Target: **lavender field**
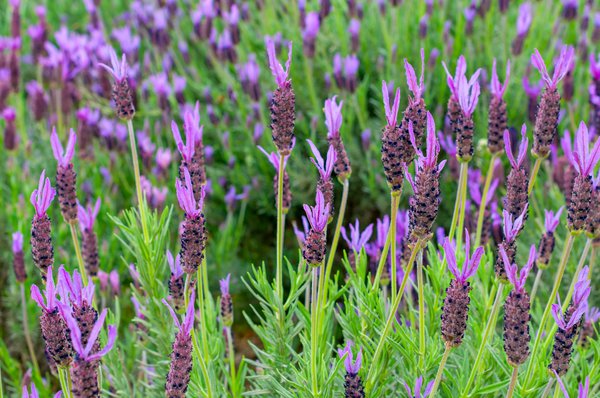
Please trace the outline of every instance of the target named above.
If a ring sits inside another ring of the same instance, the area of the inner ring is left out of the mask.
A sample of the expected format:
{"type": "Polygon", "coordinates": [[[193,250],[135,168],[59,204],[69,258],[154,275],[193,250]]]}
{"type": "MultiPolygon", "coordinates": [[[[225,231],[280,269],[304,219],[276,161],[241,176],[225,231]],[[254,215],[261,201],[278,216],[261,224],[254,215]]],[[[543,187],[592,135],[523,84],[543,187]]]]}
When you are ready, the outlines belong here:
{"type": "Polygon", "coordinates": [[[188,397],[342,397],[351,398],[600,397],[600,240],[600,2],[589,0],[0,0],[0,398],[188,397]]]}

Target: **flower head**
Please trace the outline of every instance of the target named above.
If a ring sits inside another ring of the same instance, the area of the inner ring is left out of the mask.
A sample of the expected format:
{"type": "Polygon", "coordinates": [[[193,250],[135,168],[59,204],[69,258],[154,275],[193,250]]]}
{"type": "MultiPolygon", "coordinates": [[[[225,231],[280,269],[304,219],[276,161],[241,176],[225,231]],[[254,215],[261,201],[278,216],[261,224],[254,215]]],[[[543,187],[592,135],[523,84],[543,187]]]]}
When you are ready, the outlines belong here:
{"type": "Polygon", "coordinates": [[[56,190],[52,187],[49,178],[45,177],[45,170],[43,170],[40,176],[38,188],[33,191],[30,198],[30,201],[34,207],[38,217],[42,217],[46,212],[50,205],[56,194],[56,190]]]}
{"type": "Polygon", "coordinates": [[[15,253],[19,253],[23,251],[23,234],[20,232],[16,232],[12,234],[12,252],[15,253]]]}
{"type": "Polygon", "coordinates": [[[529,30],[532,20],[532,8],[530,2],[525,2],[519,6],[519,12],[517,20],[517,34],[520,36],[524,36],[529,30]]]}
{"type": "MultiPolygon", "coordinates": [[[[457,101],[459,101],[460,95],[460,81],[465,77],[467,66],[465,58],[462,55],[458,58],[454,77],[451,75],[445,63],[443,61],[442,63],[447,75],[447,83],[450,90],[453,98],[457,101]]],[[[479,77],[480,70],[477,70],[473,76],[475,80],[479,77]]]]}
{"type": "MultiPolygon", "coordinates": [[[[275,152],[270,152],[272,153],[267,152],[262,146],[257,146],[262,153],[266,156],[269,161],[273,166],[275,168],[276,172],[279,172],[280,158],[280,157],[279,153],[275,152]]],[[[285,169],[288,159],[290,155],[289,154],[284,156],[284,160],[283,165],[284,169],[285,169]]]]}
{"type": "Polygon", "coordinates": [[[504,84],[501,84],[498,77],[496,66],[496,59],[494,59],[493,64],[492,70],[491,87],[490,86],[492,95],[498,99],[502,98],[508,86],[510,75],[510,60],[506,62],[506,66],[505,79],[504,84]]]}
{"type": "Polygon", "coordinates": [[[194,318],[195,312],[194,307],[195,297],[195,293],[196,292],[192,291],[183,321],[184,322],[180,322],[178,317],[176,313],[166,300],[162,298],[162,301],[167,307],[174,321],[175,325],[179,330],[181,332],[189,335],[193,327],[194,323],[194,318]]]}
{"type": "Polygon", "coordinates": [[[289,42],[288,47],[288,57],[285,66],[285,70],[279,62],[278,63],[275,47],[274,41],[270,38],[266,38],[267,54],[268,54],[269,66],[278,86],[281,87],[290,82],[290,80],[288,79],[292,55],[292,44],[293,43],[289,42]]]}
{"type": "Polygon", "coordinates": [[[177,198],[181,208],[183,209],[188,216],[197,216],[202,212],[204,204],[205,192],[205,187],[201,186],[201,192],[200,199],[196,202],[189,172],[187,168],[184,168],[184,176],[185,184],[178,178],[176,182],[176,188],[177,198]]]}
{"type": "Polygon", "coordinates": [[[191,162],[197,141],[202,139],[202,132],[203,128],[202,126],[198,127],[199,121],[199,102],[196,102],[195,113],[186,110],[184,114],[184,131],[186,142],[184,145],[178,126],[175,121],[171,121],[171,128],[178,150],[186,162],[191,162]]]}
{"type": "Polygon", "coordinates": [[[168,249],[166,253],[167,261],[168,263],[173,277],[178,278],[182,276],[184,272],[181,265],[181,261],[180,254],[179,254],[174,258],[172,254],[168,249]]]}
{"type": "Polygon", "coordinates": [[[596,139],[593,147],[590,151],[590,135],[587,127],[583,121],[580,124],[575,137],[573,152],[573,157],[574,165],[582,176],[586,176],[591,175],[596,165],[600,159],[600,139],[596,139]]]}
{"type": "Polygon", "coordinates": [[[307,139],[312,152],[314,156],[311,160],[318,170],[320,175],[323,180],[329,180],[333,171],[334,165],[337,158],[337,154],[334,147],[331,144],[328,149],[326,162],[324,160],[315,144],[309,139],[307,139]]]}
{"type": "Polygon", "coordinates": [[[303,215],[301,219],[302,221],[302,225],[303,229],[298,228],[297,223],[294,221],[292,222],[294,233],[296,237],[300,243],[301,247],[305,243],[307,234],[309,233],[309,224],[307,218],[303,215]]]}
{"type": "Polygon", "coordinates": [[[503,246],[500,247],[500,253],[502,257],[507,275],[508,279],[513,285],[517,291],[522,292],[524,291],[525,282],[527,277],[535,262],[536,258],[536,253],[537,251],[535,245],[532,245],[530,249],[529,257],[526,265],[518,272],[518,267],[516,263],[511,263],[503,246]]]}
{"type": "Polygon", "coordinates": [[[363,232],[360,231],[360,227],[358,219],[356,219],[355,223],[349,225],[350,233],[350,238],[348,238],[346,227],[342,226],[341,230],[341,234],[344,239],[348,245],[350,249],[351,249],[358,253],[363,249],[371,237],[373,230],[373,224],[368,225],[363,232]]]}
{"type": "Polygon", "coordinates": [[[463,113],[467,118],[471,117],[477,104],[480,93],[480,86],[477,80],[479,76],[481,69],[478,69],[467,82],[466,75],[462,75],[458,81],[458,101],[463,113]]]}
{"type": "Polygon", "coordinates": [[[481,246],[476,249],[470,258],[470,241],[468,231],[465,231],[465,258],[461,272],[458,268],[454,245],[446,238],[444,241],[443,246],[449,269],[456,279],[460,282],[464,284],[467,280],[469,278],[475,274],[485,250],[481,246]]]}
{"type": "Polygon", "coordinates": [[[507,242],[513,241],[521,230],[523,226],[524,220],[527,213],[528,207],[528,203],[523,210],[522,214],[515,219],[507,210],[503,210],[503,230],[505,238],[507,242]]]}
{"type": "Polygon", "coordinates": [[[533,65],[541,74],[543,80],[549,88],[555,88],[557,85],[564,77],[570,69],[574,58],[574,49],[570,46],[563,46],[560,53],[558,60],[555,66],[554,72],[551,78],[549,74],[544,61],[537,49],[535,49],[533,54],[531,57],[531,61],[533,65]]]}
{"type": "Polygon", "coordinates": [[[66,148],[66,152],[63,148],[58,137],[55,126],[53,127],[51,137],[50,139],[53,153],[55,158],[58,162],[59,166],[66,167],[71,163],[74,153],[75,146],[76,140],[76,135],[73,129],[70,129],[69,139],[66,148]]]}
{"type": "Polygon", "coordinates": [[[361,367],[362,361],[362,350],[360,348],[355,360],[352,351],[352,347],[353,343],[349,340],[346,345],[343,349],[338,349],[338,354],[340,357],[340,359],[344,358],[344,364],[346,372],[350,374],[357,375],[361,367]]]}
{"type": "Polygon", "coordinates": [[[504,138],[506,154],[513,169],[518,169],[522,166],[526,156],[527,152],[528,143],[528,139],[526,135],[526,125],[524,124],[522,125],[521,134],[522,138],[520,143],[518,155],[516,160],[512,152],[512,147],[510,138],[510,134],[508,130],[504,130],[504,138]]]}
{"type": "Polygon", "coordinates": [[[324,111],[326,119],[326,124],[328,131],[328,137],[332,137],[339,136],[339,132],[341,127],[342,121],[342,114],[341,110],[343,105],[343,101],[339,102],[339,106],[336,102],[336,96],[333,97],[325,101],[324,111]]]}
{"type": "Polygon", "coordinates": [[[231,274],[229,274],[223,279],[219,280],[221,295],[223,296],[231,294],[229,292],[231,274]]]}
{"type": "Polygon", "coordinates": [[[437,138],[435,122],[430,112],[427,112],[427,136],[426,141],[427,145],[426,150],[426,154],[424,155],[416,143],[413,130],[412,122],[409,123],[409,133],[412,144],[418,156],[416,164],[417,164],[418,169],[431,168],[435,168],[437,164],[437,171],[438,175],[442,170],[446,162],[446,160],[441,161],[438,166],[437,161],[440,150],[440,144],[437,138]]]}
{"type": "Polygon", "coordinates": [[[37,285],[32,285],[30,289],[30,293],[31,297],[38,305],[41,308],[47,312],[53,312],[57,307],[58,301],[56,295],[57,291],[52,272],[52,266],[48,267],[46,284],[45,287],[44,295],[41,294],[40,290],[37,285]]]}
{"type": "Polygon", "coordinates": [[[302,32],[302,37],[304,41],[310,41],[315,40],[318,34],[320,26],[319,13],[315,12],[310,12],[306,14],[305,21],[305,27],[302,32]]]}
{"type": "Polygon", "coordinates": [[[600,309],[596,307],[588,307],[587,312],[586,310],[585,317],[586,323],[594,324],[595,323],[599,320],[600,320],[600,309]]]}
{"type": "Polygon", "coordinates": [[[410,386],[404,381],[404,386],[410,398],[427,398],[431,392],[434,384],[434,380],[430,381],[425,388],[425,391],[421,395],[421,390],[423,383],[423,377],[421,376],[415,380],[414,389],[415,390],[411,390],[410,386]]]}
{"type": "Polygon", "coordinates": [[[389,101],[390,97],[388,91],[388,84],[384,81],[382,81],[382,89],[383,99],[386,117],[389,127],[395,127],[397,124],[397,118],[399,109],[400,101],[400,88],[397,88],[395,93],[394,102],[390,109],[389,101]]]}
{"type": "Polygon", "coordinates": [[[421,56],[421,73],[418,83],[417,81],[416,74],[414,69],[412,65],[404,58],[404,62],[407,84],[414,97],[413,101],[418,101],[421,97],[423,93],[424,89],[424,50],[422,47],[420,52],[421,56]]]}
{"type": "Polygon", "coordinates": [[[330,212],[330,205],[326,204],[323,195],[321,191],[317,191],[316,196],[316,203],[314,207],[304,204],[303,207],[306,213],[307,218],[313,230],[317,232],[322,232],[325,228],[327,224],[330,212]]]}
{"type": "Polygon", "coordinates": [[[85,207],[81,206],[81,204],[78,204],[78,216],[80,227],[83,231],[91,231],[93,228],[96,219],[99,212],[102,199],[98,198],[93,208],[90,203],[85,207]]]}
{"type": "Polygon", "coordinates": [[[67,324],[70,330],[74,349],[80,358],[89,362],[97,360],[104,356],[113,348],[117,333],[116,327],[113,325],[108,325],[108,338],[105,347],[96,353],[92,354],[92,350],[104,325],[104,323],[107,313],[107,309],[104,309],[99,316],[92,329],[88,338],[87,343],[84,348],[82,341],[82,334],[79,326],[77,322],[70,312],[64,312],[67,324]]]}
{"type": "Polygon", "coordinates": [[[588,311],[588,305],[587,300],[591,291],[590,282],[588,278],[589,271],[589,267],[585,266],[580,272],[574,289],[572,304],[574,310],[568,322],[566,321],[563,313],[562,312],[562,305],[559,297],[557,294],[557,300],[558,302],[552,305],[552,314],[557,324],[561,329],[565,330],[569,329],[578,324],[582,317],[588,311]]]}
{"type": "Polygon", "coordinates": [[[544,210],[545,216],[545,224],[544,222],[546,232],[551,233],[553,233],[556,229],[559,224],[562,211],[563,211],[564,207],[560,207],[558,211],[555,214],[553,211],[549,210],[544,210]]]}
{"type": "Polygon", "coordinates": [[[79,307],[83,306],[86,302],[90,306],[93,301],[95,287],[93,283],[91,282],[84,286],[81,276],[77,270],[73,271],[73,277],[65,270],[64,266],[60,265],[58,273],[58,289],[61,296],[61,299],[66,301],[68,298],[79,307]]]}
{"type": "MultiPolygon", "coordinates": [[[[578,276],[577,282],[575,283],[573,297],[572,301],[574,305],[579,306],[587,301],[587,299],[591,293],[591,289],[589,275],[589,267],[585,265],[581,270],[578,276]]],[[[584,314],[587,310],[587,305],[585,309],[584,314]]]]}
{"type": "Polygon", "coordinates": [[[114,77],[117,82],[120,82],[127,78],[127,63],[126,56],[123,52],[122,57],[120,62],[113,48],[109,48],[109,54],[112,68],[103,63],[99,63],[98,65],[103,68],[107,71],[114,77]]]}
{"type": "MultiPolygon", "coordinates": [[[[479,181],[470,180],[468,182],[470,195],[472,200],[478,205],[481,205],[481,200],[482,200],[479,181]]],[[[486,208],[491,203],[494,198],[494,194],[499,184],[498,178],[495,178],[491,183],[488,189],[485,206],[486,208]]]]}

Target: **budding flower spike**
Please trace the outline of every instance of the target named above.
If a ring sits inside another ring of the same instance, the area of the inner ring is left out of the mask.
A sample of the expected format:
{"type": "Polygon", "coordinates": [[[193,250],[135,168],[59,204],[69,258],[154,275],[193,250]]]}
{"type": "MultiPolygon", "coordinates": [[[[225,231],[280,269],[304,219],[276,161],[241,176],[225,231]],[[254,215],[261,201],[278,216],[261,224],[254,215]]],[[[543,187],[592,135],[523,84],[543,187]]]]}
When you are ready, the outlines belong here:
{"type": "Polygon", "coordinates": [[[317,167],[320,177],[317,184],[317,188],[323,195],[327,204],[329,205],[332,212],[331,216],[333,216],[334,186],[331,177],[337,157],[337,153],[333,145],[330,145],[328,149],[326,163],[324,160],[315,144],[311,140],[307,139],[309,145],[314,156],[311,160],[313,164],[317,167]]]}
{"type": "Polygon", "coordinates": [[[503,233],[504,237],[502,241],[498,246],[498,254],[496,259],[495,268],[496,277],[498,278],[500,282],[504,283],[508,282],[503,259],[500,250],[504,250],[511,264],[515,261],[517,248],[516,239],[523,227],[527,212],[528,206],[527,204],[522,213],[516,218],[509,212],[507,210],[503,210],[502,214],[503,222],[503,233]]]}
{"type": "Polygon", "coordinates": [[[350,233],[350,237],[348,237],[346,227],[344,226],[341,227],[341,234],[350,249],[357,253],[360,253],[372,236],[374,224],[369,224],[361,233],[359,221],[360,220],[356,219],[354,224],[349,224],[350,233]]]}
{"type": "Polygon", "coordinates": [[[123,54],[120,63],[114,49],[110,48],[109,51],[111,66],[101,63],[97,64],[112,75],[115,81],[112,87],[112,98],[116,106],[116,112],[118,117],[124,120],[129,120],[133,119],[135,112],[131,91],[127,77],[127,71],[128,67],[125,53],[123,54]]]}
{"type": "Polygon", "coordinates": [[[398,145],[403,149],[403,156],[402,161],[408,164],[414,159],[415,152],[411,143],[409,129],[411,123],[417,147],[420,147],[426,130],[427,113],[424,100],[422,96],[424,91],[424,49],[421,48],[421,73],[418,83],[417,81],[416,74],[411,64],[405,58],[404,63],[407,83],[409,90],[413,93],[413,97],[408,99],[408,106],[404,112],[404,116],[402,122],[402,130],[401,141],[398,145]]]}
{"type": "Polygon", "coordinates": [[[561,207],[556,213],[548,210],[544,210],[545,214],[545,230],[539,242],[537,255],[536,264],[540,269],[546,269],[549,263],[555,246],[555,238],[554,233],[560,222],[560,217],[565,207],[561,207]]]}
{"type": "Polygon", "coordinates": [[[309,265],[317,266],[323,262],[325,256],[326,242],[325,229],[328,222],[330,211],[329,205],[325,205],[325,200],[323,194],[319,191],[316,192],[316,202],[315,206],[303,205],[307,218],[311,227],[306,239],[302,252],[304,258],[309,265]]]}
{"type": "MultiPolygon", "coordinates": [[[[577,398],[589,398],[590,388],[590,378],[588,375],[585,380],[585,384],[579,383],[579,386],[577,398]]],[[[557,381],[564,395],[564,398],[570,398],[568,391],[560,377],[560,375],[555,371],[554,371],[557,381]]]]}
{"type": "Polygon", "coordinates": [[[165,389],[167,397],[184,397],[188,388],[191,372],[193,367],[192,352],[192,339],[191,332],[194,326],[194,321],[195,311],[194,307],[195,299],[195,291],[192,290],[183,322],[180,322],[176,313],[170,305],[163,298],[162,302],[166,305],[170,312],[177,330],[178,329],[173,343],[172,350],[170,368],[167,376],[165,389]]]}
{"type": "Polygon", "coordinates": [[[446,295],[442,309],[441,321],[442,319],[441,330],[442,336],[448,346],[453,347],[459,346],[462,342],[467,325],[468,313],[468,309],[470,301],[469,293],[472,288],[468,281],[476,272],[484,252],[483,247],[477,247],[471,258],[470,247],[470,239],[467,231],[465,231],[465,258],[462,269],[459,272],[454,245],[446,238],[443,244],[449,270],[454,276],[449,286],[446,290],[446,295]]]}
{"type": "Polygon", "coordinates": [[[504,148],[503,133],[507,127],[507,113],[506,111],[507,105],[503,98],[507,88],[510,76],[510,61],[507,60],[504,84],[501,84],[497,73],[496,62],[494,58],[492,70],[492,76],[490,88],[491,94],[488,117],[488,148],[491,154],[495,154],[500,153],[504,148]]]}
{"type": "Polygon", "coordinates": [[[343,349],[338,349],[338,354],[340,359],[344,358],[344,365],[346,373],[344,381],[345,397],[360,398],[364,398],[365,396],[364,388],[362,380],[358,374],[362,364],[362,349],[360,349],[355,359],[352,352],[353,342],[349,341],[343,349]]]}
{"type": "Polygon", "coordinates": [[[45,169],[40,176],[38,188],[33,191],[30,200],[35,209],[35,214],[32,220],[31,237],[30,241],[33,261],[36,266],[41,272],[42,280],[45,281],[46,275],[48,268],[52,266],[54,261],[54,249],[51,234],[51,224],[50,219],[46,213],[57,192],[52,187],[49,178],[45,177],[45,169]]]}
{"type": "Polygon", "coordinates": [[[528,140],[526,136],[526,125],[523,123],[521,131],[521,142],[516,160],[512,152],[512,147],[510,137],[508,130],[504,130],[504,140],[506,153],[512,168],[507,178],[506,187],[507,185],[507,194],[504,203],[505,208],[515,217],[521,214],[528,203],[529,197],[528,193],[529,177],[528,172],[523,165],[527,155],[528,140]]]}
{"type": "Polygon", "coordinates": [[[389,102],[390,98],[388,91],[388,84],[382,80],[382,91],[385,113],[387,122],[382,131],[382,137],[381,158],[387,183],[393,195],[400,196],[402,189],[404,174],[403,165],[404,153],[408,150],[397,144],[401,141],[402,131],[397,123],[400,100],[400,88],[396,89],[393,105],[391,107],[389,102]]]}
{"type": "Polygon", "coordinates": [[[80,227],[82,234],[82,254],[86,270],[89,276],[94,277],[98,275],[99,263],[97,241],[97,237],[93,229],[94,224],[99,212],[102,199],[98,198],[93,208],[89,203],[86,208],[78,204],[78,215],[80,227]]]}
{"type": "Polygon", "coordinates": [[[228,274],[226,278],[219,280],[221,294],[220,307],[220,316],[224,326],[231,327],[233,323],[233,304],[229,289],[230,284],[231,274],[228,274]]]}
{"type": "Polygon", "coordinates": [[[22,283],[26,280],[27,276],[25,266],[23,248],[23,234],[20,232],[16,232],[12,234],[12,242],[13,264],[13,268],[17,282],[22,283]]]}
{"type": "Polygon", "coordinates": [[[204,150],[202,139],[203,135],[203,127],[200,123],[200,115],[199,102],[197,101],[193,111],[185,110],[183,117],[184,123],[183,125],[185,137],[185,145],[182,139],[179,128],[173,120],[171,124],[172,133],[178,149],[182,157],[182,160],[179,169],[179,179],[184,179],[184,169],[188,168],[192,181],[192,185],[194,189],[194,196],[196,200],[200,200],[201,194],[201,187],[207,183],[205,167],[204,150]]]}
{"type": "Polygon", "coordinates": [[[205,191],[205,187],[201,186],[201,191],[200,200],[196,201],[193,189],[190,175],[187,169],[184,169],[184,181],[177,179],[176,184],[177,197],[180,207],[185,211],[185,219],[182,226],[181,243],[181,252],[180,252],[183,270],[188,274],[195,273],[203,260],[207,240],[204,214],[202,213],[204,205],[205,191]]]}
{"type": "Polygon", "coordinates": [[[77,137],[73,129],[70,129],[69,137],[66,149],[64,149],[58,137],[55,126],[53,127],[50,140],[54,156],[58,162],[56,180],[59,203],[63,217],[69,223],[73,223],[77,221],[76,175],[72,161],[74,154],[75,145],[77,137]]]}
{"type": "Polygon", "coordinates": [[[184,307],[185,297],[185,282],[183,277],[184,273],[181,263],[181,256],[179,253],[174,259],[171,252],[167,249],[166,255],[171,273],[168,285],[170,298],[176,311],[180,311],[184,307]]]}
{"type": "Polygon", "coordinates": [[[327,136],[329,144],[333,147],[336,153],[336,160],[334,164],[334,170],[339,180],[342,181],[348,179],[352,171],[349,159],[340,134],[340,130],[342,122],[342,112],[343,100],[338,105],[336,101],[337,96],[334,96],[326,100],[324,105],[325,121],[328,131],[327,136]]]}
{"type": "Polygon", "coordinates": [[[269,64],[269,66],[277,84],[277,88],[273,94],[270,107],[272,136],[274,143],[277,148],[280,155],[285,156],[290,154],[294,144],[295,104],[295,95],[289,78],[289,74],[292,55],[292,42],[288,43],[288,55],[285,70],[277,59],[275,48],[275,44],[272,39],[267,38],[266,42],[269,64]]]}
{"type": "Polygon", "coordinates": [[[423,384],[423,377],[419,376],[415,381],[414,390],[407,384],[409,383],[404,382],[404,386],[408,394],[409,398],[427,398],[430,394],[433,388],[434,380],[430,381],[425,387],[425,389],[422,394],[421,391],[423,384]]]}

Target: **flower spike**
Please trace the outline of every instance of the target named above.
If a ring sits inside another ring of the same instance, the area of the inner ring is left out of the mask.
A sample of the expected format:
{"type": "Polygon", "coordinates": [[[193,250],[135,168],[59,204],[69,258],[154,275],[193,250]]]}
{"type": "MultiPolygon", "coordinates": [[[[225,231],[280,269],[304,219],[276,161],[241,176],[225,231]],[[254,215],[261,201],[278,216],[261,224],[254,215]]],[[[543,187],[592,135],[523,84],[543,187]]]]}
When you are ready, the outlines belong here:
{"type": "Polygon", "coordinates": [[[176,327],[182,332],[186,335],[189,335],[193,327],[194,321],[195,309],[194,311],[195,294],[194,290],[190,295],[189,303],[187,308],[183,322],[180,322],[178,316],[172,307],[168,303],[165,299],[161,300],[167,307],[174,321],[176,327]]]}
{"type": "Polygon", "coordinates": [[[313,230],[317,232],[322,232],[325,228],[328,222],[330,206],[325,204],[324,195],[319,191],[317,191],[316,196],[316,203],[314,207],[305,204],[303,207],[306,213],[309,222],[313,230]]]}
{"type": "Polygon", "coordinates": [[[573,152],[573,159],[575,163],[574,165],[582,176],[586,176],[591,175],[600,158],[600,139],[596,139],[593,147],[590,151],[590,135],[587,127],[583,121],[580,124],[575,137],[573,152]]]}
{"type": "Polygon", "coordinates": [[[544,210],[545,214],[545,223],[544,225],[547,232],[550,233],[554,232],[559,224],[561,214],[564,209],[564,205],[563,207],[562,205],[556,213],[552,212],[554,211],[544,210]]]}
{"type": "Polygon", "coordinates": [[[98,197],[95,204],[93,208],[89,203],[86,207],[81,206],[81,204],[78,204],[78,217],[82,231],[91,231],[93,228],[96,219],[99,213],[101,203],[101,199],[98,197]]]}
{"type": "MultiPolygon", "coordinates": [[[[337,158],[337,154],[334,147],[331,144],[328,149],[326,162],[324,160],[315,144],[309,139],[307,139],[312,152],[314,156],[311,160],[318,170],[320,175],[323,180],[329,180],[333,171],[334,165],[337,158]]],[[[279,166],[277,163],[277,167],[279,166]]]]}
{"type": "Polygon", "coordinates": [[[176,184],[177,198],[181,208],[182,208],[188,216],[196,216],[200,214],[203,208],[205,195],[205,187],[201,186],[201,196],[200,200],[196,202],[189,172],[186,167],[184,170],[185,184],[179,179],[176,180],[176,184]]]}
{"type": "Polygon", "coordinates": [[[355,359],[354,360],[353,354],[351,349],[352,347],[352,342],[348,341],[346,345],[343,349],[338,349],[338,354],[340,358],[344,358],[344,364],[346,372],[354,375],[358,373],[361,367],[362,361],[362,349],[360,349],[355,359]]]}
{"type": "Polygon", "coordinates": [[[465,259],[461,272],[458,268],[454,245],[446,238],[443,244],[443,247],[446,255],[448,266],[451,272],[459,282],[464,283],[466,282],[468,278],[472,277],[476,272],[485,250],[481,246],[476,249],[471,258],[470,255],[470,251],[469,236],[466,230],[465,259]]]}
{"type": "Polygon", "coordinates": [[[360,228],[359,221],[360,220],[356,219],[355,223],[349,225],[350,233],[350,238],[348,238],[346,227],[342,226],[341,230],[341,234],[343,238],[351,249],[358,253],[363,249],[371,237],[373,230],[373,224],[369,224],[361,234],[360,228]]]}

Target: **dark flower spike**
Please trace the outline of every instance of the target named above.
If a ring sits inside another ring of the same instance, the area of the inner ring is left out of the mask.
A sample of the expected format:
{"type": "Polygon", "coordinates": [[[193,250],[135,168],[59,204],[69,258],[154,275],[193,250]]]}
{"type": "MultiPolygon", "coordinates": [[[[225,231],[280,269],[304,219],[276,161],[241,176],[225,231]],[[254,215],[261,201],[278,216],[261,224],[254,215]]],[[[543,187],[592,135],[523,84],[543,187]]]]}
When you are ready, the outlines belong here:
{"type": "MultiPolygon", "coordinates": [[[[331,144],[329,147],[327,153],[326,162],[324,160],[315,144],[309,139],[306,139],[309,145],[313,154],[314,158],[311,158],[312,163],[316,166],[322,179],[325,180],[329,180],[333,171],[334,166],[337,156],[335,149],[331,144]]],[[[278,163],[276,167],[279,167],[278,163]]],[[[265,150],[261,148],[261,150],[265,150]]]]}
{"type": "Polygon", "coordinates": [[[288,44],[288,56],[287,60],[285,64],[285,71],[284,69],[277,59],[275,44],[271,38],[267,38],[266,43],[270,69],[279,87],[289,84],[290,80],[288,79],[292,55],[292,43],[291,40],[288,44]]]}
{"type": "Polygon", "coordinates": [[[529,257],[526,265],[519,272],[517,264],[511,263],[504,248],[501,246],[499,250],[503,259],[508,280],[512,283],[516,291],[520,292],[524,292],[525,283],[528,275],[532,268],[535,262],[536,258],[536,248],[533,244],[530,249],[529,257]]]}
{"type": "Polygon", "coordinates": [[[342,226],[341,230],[341,234],[350,249],[358,253],[362,250],[370,239],[372,235],[373,231],[373,224],[369,224],[361,233],[359,222],[357,218],[354,224],[349,224],[350,233],[350,237],[348,237],[346,227],[342,226]]]}
{"type": "Polygon", "coordinates": [[[527,211],[528,206],[527,204],[521,215],[515,219],[507,210],[503,210],[503,226],[504,234],[506,241],[514,241],[521,230],[523,226],[524,221],[527,211]]]}
{"type": "MultiPolygon", "coordinates": [[[[577,398],[587,398],[589,397],[590,385],[590,379],[588,375],[585,380],[585,384],[579,383],[578,395],[577,398]]],[[[553,371],[561,389],[564,395],[564,398],[570,398],[568,391],[562,381],[559,374],[554,370],[553,371]]]]}
{"type": "Polygon", "coordinates": [[[510,59],[506,64],[506,68],[505,79],[503,84],[500,83],[497,72],[496,65],[496,58],[493,62],[492,73],[491,84],[490,88],[491,94],[499,100],[502,98],[508,86],[510,75],[510,59]]]}
{"type": "Polygon", "coordinates": [[[177,180],[176,183],[177,198],[180,206],[188,216],[197,216],[201,214],[204,206],[205,190],[204,186],[201,187],[201,198],[197,202],[194,197],[194,193],[189,172],[188,172],[187,167],[184,171],[185,186],[181,180],[177,180]]]}
{"type": "Polygon", "coordinates": [[[103,63],[99,63],[98,66],[102,67],[112,75],[117,82],[123,82],[127,77],[127,63],[126,56],[123,52],[122,57],[120,63],[118,58],[114,49],[110,48],[109,53],[111,63],[111,67],[103,63]]]}
{"type": "Polygon", "coordinates": [[[346,345],[343,349],[338,349],[338,353],[339,357],[344,359],[344,365],[346,372],[354,375],[358,374],[362,364],[362,350],[360,348],[355,360],[352,351],[352,342],[348,341],[346,345]]]}
{"type": "Polygon", "coordinates": [[[86,345],[84,346],[82,342],[82,333],[78,324],[74,317],[67,311],[63,313],[67,315],[66,320],[70,330],[74,350],[78,353],[78,358],[90,362],[96,361],[108,353],[113,347],[116,339],[117,333],[116,327],[113,325],[108,325],[108,336],[106,344],[104,348],[96,353],[92,353],[92,350],[104,325],[104,323],[107,313],[107,309],[104,309],[99,316],[92,329],[86,345]]]}
{"type": "Polygon", "coordinates": [[[82,232],[88,231],[92,231],[96,219],[99,213],[101,203],[101,199],[97,198],[96,202],[93,208],[89,203],[85,208],[78,203],[78,217],[80,225],[82,232]]]}
{"type": "Polygon", "coordinates": [[[465,258],[461,272],[458,268],[454,245],[446,238],[443,244],[444,252],[445,250],[449,270],[459,282],[464,284],[467,280],[475,274],[477,270],[482,257],[484,253],[484,250],[481,246],[476,249],[470,258],[470,241],[468,231],[465,230],[465,258]]]}
{"type": "Polygon", "coordinates": [[[394,100],[392,107],[390,109],[389,99],[388,86],[386,82],[382,80],[382,90],[383,100],[387,122],[389,127],[395,127],[397,124],[397,118],[399,109],[400,101],[400,88],[396,89],[394,100]]]}
{"type": "Polygon", "coordinates": [[[573,155],[574,165],[582,176],[587,176],[591,175],[600,158],[600,139],[596,139],[593,147],[590,151],[590,135],[587,127],[583,121],[580,124],[575,137],[575,141],[573,151],[573,155]]]}
{"type": "Polygon", "coordinates": [[[527,152],[528,143],[528,139],[526,135],[526,125],[522,124],[521,135],[522,139],[519,148],[518,156],[515,160],[514,154],[513,156],[510,137],[510,133],[506,129],[504,132],[505,150],[508,158],[511,165],[514,169],[518,169],[522,166],[526,156],[527,152]]]}
{"type": "Polygon", "coordinates": [[[414,388],[412,391],[408,383],[404,382],[404,386],[410,398],[427,398],[430,394],[432,390],[434,384],[434,380],[432,380],[426,385],[425,389],[422,394],[421,391],[423,384],[423,377],[419,376],[415,381],[414,388]]]}
{"type": "Polygon", "coordinates": [[[165,299],[162,299],[163,304],[166,305],[173,319],[175,325],[179,331],[187,336],[189,336],[194,325],[194,318],[195,312],[194,308],[195,296],[195,291],[192,290],[190,295],[189,302],[185,315],[183,322],[180,322],[178,315],[175,311],[168,303],[165,299]]]}
{"type": "Polygon", "coordinates": [[[553,76],[550,77],[544,61],[537,49],[535,49],[533,54],[531,57],[531,61],[534,67],[539,71],[542,76],[542,78],[548,88],[555,88],[568,72],[571,64],[572,64],[574,55],[574,49],[570,46],[563,46],[559,56],[558,61],[555,65],[553,76]]]}
{"type": "Polygon", "coordinates": [[[56,194],[56,191],[52,187],[49,178],[45,178],[45,170],[43,170],[40,176],[38,188],[33,191],[31,195],[30,200],[35,209],[37,217],[41,217],[44,216],[56,194]]]}
{"type": "Polygon", "coordinates": [[[323,232],[327,224],[330,210],[329,205],[325,205],[325,201],[323,195],[320,191],[317,191],[316,196],[316,204],[312,207],[306,204],[303,205],[307,218],[310,224],[312,229],[317,232],[323,232]]]}
{"type": "Polygon", "coordinates": [[[417,81],[416,74],[414,69],[412,65],[404,58],[404,63],[407,82],[408,87],[415,97],[409,101],[416,102],[421,98],[424,91],[424,66],[425,62],[424,59],[425,57],[423,48],[422,47],[420,52],[421,56],[421,73],[418,83],[417,81]]]}
{"type": "Polygon", "coordinates": [[[174,277],[177,278],[181,277],[184,273],[183,268],[182,270],[180,255],[178,254],[174,259],[172,254],[168,249],[166,253],[167,259],[167,260],[171,272],[174,277]]]}
{"type": "Polygon", "coordinates": [[[545,220],[544,224],[546,232],[551,233],[553,233],[556,229],[560,222],[560,218],[561,214],[564,209],[564,206],[561,206],[557,212],[555,213],[552,211],[548,210],[544,210],[545,216],[545,220]]]}
{"type": "Polygon", "coordinates": [[[75,146],[77,138],[75,133],[73,129],[70,129],[69,137],[67,145],[65,150],[59,140],[55,127],[53,127],[51,136],[50,138],[53,154],[55,158],[58,162],[59,166],[66,167],[70,164],[74,155],[75,146]]]}

